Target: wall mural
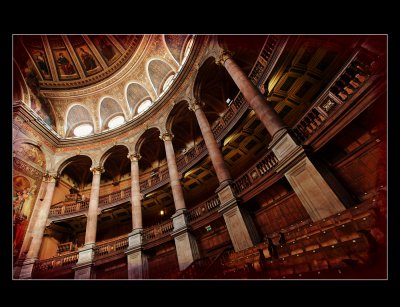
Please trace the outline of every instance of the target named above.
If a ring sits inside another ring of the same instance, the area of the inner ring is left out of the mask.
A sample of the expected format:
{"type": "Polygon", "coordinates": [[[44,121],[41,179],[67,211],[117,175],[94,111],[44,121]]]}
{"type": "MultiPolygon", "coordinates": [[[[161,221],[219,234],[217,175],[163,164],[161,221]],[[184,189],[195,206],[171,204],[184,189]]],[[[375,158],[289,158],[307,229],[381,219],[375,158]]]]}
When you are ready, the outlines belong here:
{"type": "Polygon", "coordinates": [[[74,47],[74,48],[83,69],[87,77],[94,74],[102,70],[102,69],[95,58],[93,54],[87,45],[81,45],[74,47]]]}
{"type": "Polygon", "coordinates": [[[39,98],[33,95],[31,95],[31,109],[47,124],[55,131],[56,131],[55,118],[52,111],[51,107],[47,100],[42,96],[40,94],[39,98]]]}
{"type": "Polygon", "coordinates": [[[13,241],[14,255],[17,255],[22,245],[24,236],[28,226],[29,221],[37,194],[37,186],[34,184],[31,185],[30,181],[24,176],[15,176],[13,179],[13,231],[13,241]]]}
{"type": "Polygon", "coordinates": [[[45,164],[45,158],[43,152],[37,147],[31,144],[23,143],[19,143],[21,144],[17,144],[14,148],[14,153],[23,158],[30,161],[39,166],[41,167],[39,168],[44,168],[45,164]]]}
{"type": "Polygon", "coordinates": [[[70,79],[75,79],[79,77],[74,66],[70,56],[67,50],[65,49],[60,49],[56,50],[52,50],[53,52],[54,60],[55,58],[58,73],[61,80],[70,79]]]}
{"type": "Polygon", "coordinates": [[[115,62],[121,55],[119,51],[118,50],[105,35],[97,35],[95,36],[90,36],[91,39],[98,50],[107,64],[109,66],[115,62]]]}
{"type": "Polygon", "coordinates": [[[42,49],[37,49],[29,47],[28,48],[29,52],[37,67],[41,75],[44,80],[52,80],[51,72],[48,64],[48,60],[45,53],[42,49]]]}

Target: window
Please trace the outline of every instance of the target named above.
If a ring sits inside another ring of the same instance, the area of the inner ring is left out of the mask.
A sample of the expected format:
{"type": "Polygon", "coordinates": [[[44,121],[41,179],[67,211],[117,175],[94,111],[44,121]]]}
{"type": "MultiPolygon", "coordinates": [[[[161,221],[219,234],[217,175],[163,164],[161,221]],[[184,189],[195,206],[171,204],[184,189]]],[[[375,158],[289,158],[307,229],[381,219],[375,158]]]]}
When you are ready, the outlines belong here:
{"type": "Polygon", "coordinates": [[[168,77],[166,81],[165,81],[163,85],[162,92],[164,92],[169,86],[171,82],[175,75],[172,75],[168,77]]]}
{"type": "Polygon", "coordinates": [[[183,64],[186,60],[191,50],[193,43],[193,36],[188,42],[185,48],[184,55],[183,60],[182,58],[182,62],[183,64]]]}
{"type": "Polygon", "coordinates": [[[86,136],[92,133],[93,129],[92,125],[88,124],[84,124],[80,125],[75,128],[74,127],[73,133],[75,136],[80,137],[86,136]]]}
{"type": "Polygon", "coordinates": [[[139,114],[147,110],[152,104],[151,100],[146,100],[142,102],[139,106],[137,110],[138,115],[139,114]]]}
{"type": "Polygon", "coordinates": [[[117,127],[121,125],[125,122],[124,117],[122,115],[118,115],[111,119],[108,123],[108,128],[112,129],[117,127]]]}

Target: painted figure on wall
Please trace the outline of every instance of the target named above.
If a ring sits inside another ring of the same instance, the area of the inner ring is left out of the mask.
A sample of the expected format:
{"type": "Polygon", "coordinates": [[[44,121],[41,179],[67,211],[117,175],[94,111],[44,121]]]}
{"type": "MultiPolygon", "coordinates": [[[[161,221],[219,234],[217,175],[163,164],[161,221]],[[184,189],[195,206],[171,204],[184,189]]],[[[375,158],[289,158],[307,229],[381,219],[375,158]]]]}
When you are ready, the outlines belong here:
{"type": "Polygon", "coordinates": [[[48,102],[46,102],[45,98],[41,97],[41,99],[37,100],[32,94],[31,102],[31,106],[32,110],[36,112],[43,120],[46,123],[50,126],[55,130],[56,129],[55,125],[55,121],[53,118],[50,107],[49,108],[48,102]]]}
{"type": "Polygon", "coordinates": [[[85,70],[88,71],[92,69],[95,69],[97,66],[93,56],[89,53],[87,52],[82,48],[80,48],[80,55],[85,67],[85,70]]]}
{"type": "Polygon", "coordinates": [[[100,45],[101,51],[104,57],[109,61],[114,57],[115,53],[112,46],[111,45],[108,41],[107,39],[103,38],[100,41],[100,45]]]}
{"type": "Polygon", "coordinates": [[[48,68],[43,52],[39,52],[39,54],[36,54],[35,58],[38,66],[42,73],[46,75],[49,75],[49,71],[48,68]]]}
{"type": "Polygon", "coordinates": [[[64,55],[62,52],[60,52],[58,57],[57,62],[60,66],[65,75],[70,75],[75,73],[74,67],[73,66],[70,62],[64,55]]]}
{"type": "Polygon", "coordinates": [[[36,190],[36,185],[30,186],[30,183],[28,179],[22,176],[16,176],[13,180],[14,195],[13,198],[13,214],[14,236],[13,247],[14,245],[14,253],[19,253],[28,224],[33,209],[34,203],[36,190]]]}

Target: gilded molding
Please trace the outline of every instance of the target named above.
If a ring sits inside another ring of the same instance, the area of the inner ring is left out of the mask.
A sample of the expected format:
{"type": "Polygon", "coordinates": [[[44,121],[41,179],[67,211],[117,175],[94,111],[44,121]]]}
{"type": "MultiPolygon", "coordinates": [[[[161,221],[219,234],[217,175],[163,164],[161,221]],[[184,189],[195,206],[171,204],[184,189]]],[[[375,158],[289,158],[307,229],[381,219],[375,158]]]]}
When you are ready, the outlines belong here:
{"type": "Polygon", "coordinates": [[[233,57],[234,53],[228,50],[222,49],[224,50],[221,50],[219,55],[215,61],[216,64],[222,66],[225,64],[226,60],[233,57]]]}

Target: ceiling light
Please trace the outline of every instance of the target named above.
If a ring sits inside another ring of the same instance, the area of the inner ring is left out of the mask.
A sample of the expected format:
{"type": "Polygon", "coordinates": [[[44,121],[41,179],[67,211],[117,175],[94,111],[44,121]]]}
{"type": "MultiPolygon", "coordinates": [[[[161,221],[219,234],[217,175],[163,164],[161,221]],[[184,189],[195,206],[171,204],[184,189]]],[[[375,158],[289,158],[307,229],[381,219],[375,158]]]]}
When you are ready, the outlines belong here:
{"type": "Polygon", "coordinates": [[[147,110],[152,104],[151,100],[146,100],[140,104],[137,110],[138,115],[139,114],[147,110]]]}

